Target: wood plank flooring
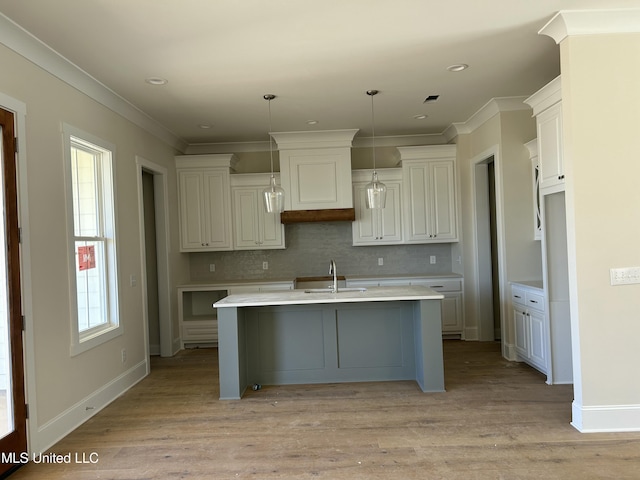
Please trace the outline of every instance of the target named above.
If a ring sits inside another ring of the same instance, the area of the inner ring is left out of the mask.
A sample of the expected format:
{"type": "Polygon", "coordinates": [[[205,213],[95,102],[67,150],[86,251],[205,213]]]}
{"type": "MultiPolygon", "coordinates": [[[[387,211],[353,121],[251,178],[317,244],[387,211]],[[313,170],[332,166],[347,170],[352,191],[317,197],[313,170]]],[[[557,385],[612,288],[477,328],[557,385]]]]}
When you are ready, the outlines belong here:
{"type": "Polygon", "coordinates": [[[152,374],[53,447],[51,452],[89,457],[95,451],[98,461],[94,464],[27,464],[11,476],[10,480],[41,479],[332,479],[445,479],[449,480],[522,479],[640,479],[640,433],[582,434],[570,426],[572,386],[547,386],[542,375],[525,365],[503,360],[497,343],[445,341],[445,393],[423,394],[414,382],[364,383],[268,387],[248,392],[241,401],[218,401],[216,349],[185,350],[173,358],[152,358],[152,374]]]}

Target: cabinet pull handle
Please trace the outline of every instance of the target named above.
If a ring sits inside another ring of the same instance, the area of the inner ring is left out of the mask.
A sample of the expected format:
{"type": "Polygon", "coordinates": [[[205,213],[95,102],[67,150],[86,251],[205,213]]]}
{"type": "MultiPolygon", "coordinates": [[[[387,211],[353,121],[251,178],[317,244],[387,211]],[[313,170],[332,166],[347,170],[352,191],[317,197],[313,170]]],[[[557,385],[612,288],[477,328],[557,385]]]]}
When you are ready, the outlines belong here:
{"type": "Polygon", "coordinates": [[[444,288],[444,286],[442,285],[433,285],[429,288],[444,288]]]}
{"type": "Polygon", "coordinates": [[[534,300],[530,300],[531,303],[536,303],[537,305],[538,302],[534,300]]]}
{"type": "Polygon", "coordinates": [[[565,178],[565,175],[559,175],[558,178],[559,179],[561,180],[565,178]]]}
{"type": "Polygon", "coordinates": [[[520,298],[522,297],[518,295],[514,295],[514,297],[519,299],[520,298]]]}

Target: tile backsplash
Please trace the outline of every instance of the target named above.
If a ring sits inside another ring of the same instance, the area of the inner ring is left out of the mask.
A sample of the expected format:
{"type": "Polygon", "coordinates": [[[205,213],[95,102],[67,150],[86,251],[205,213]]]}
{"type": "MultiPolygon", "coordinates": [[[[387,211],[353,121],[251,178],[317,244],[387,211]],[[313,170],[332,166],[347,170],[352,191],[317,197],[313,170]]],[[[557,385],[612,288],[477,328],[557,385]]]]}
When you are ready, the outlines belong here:
{"type": "Polygon", "coordinates": [[[194,282],[246,280],[267,281],[293,278],[303,276],[328,275],[329,260],[336,259],[338,275],[448,274],[452,271],[451,254],[451,244],[404,245],[352,247],[352,230],[350,222],[328,222],[291,224],[285,226],[286,250],[265,250],[189,253],[190,280],[194,282]],[[430,264],[431,255],[436,256],[436,264],[430,264]],[[215,264],[215,272],[210,272],[210,264],[215,264]],[[378,258],[383,258],[383,266],[378,265],[378,258]],[[263,269],[263,262],[268,262],[268,269],[263,269]]]}

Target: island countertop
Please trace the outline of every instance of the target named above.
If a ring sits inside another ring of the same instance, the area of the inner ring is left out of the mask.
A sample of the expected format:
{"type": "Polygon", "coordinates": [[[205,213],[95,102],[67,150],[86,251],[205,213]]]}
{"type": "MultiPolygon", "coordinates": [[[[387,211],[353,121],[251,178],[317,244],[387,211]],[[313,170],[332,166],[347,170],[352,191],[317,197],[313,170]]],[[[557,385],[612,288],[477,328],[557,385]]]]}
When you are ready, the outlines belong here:
{"type": "Polygon", "coordinates": [[[367,302],[379,301],[383,302],[409,300],[434,300],[443,299],[444,295],[424,286],[389,286],[387,287],[369,287],[365,289],[352,289],[346,288],[334,293],[328,290],[324,292],[315,292],[308,293],[303,290],[294,290],[239,294],[230,295],[213,304],[214,308],[291,305],[367,302]]]}

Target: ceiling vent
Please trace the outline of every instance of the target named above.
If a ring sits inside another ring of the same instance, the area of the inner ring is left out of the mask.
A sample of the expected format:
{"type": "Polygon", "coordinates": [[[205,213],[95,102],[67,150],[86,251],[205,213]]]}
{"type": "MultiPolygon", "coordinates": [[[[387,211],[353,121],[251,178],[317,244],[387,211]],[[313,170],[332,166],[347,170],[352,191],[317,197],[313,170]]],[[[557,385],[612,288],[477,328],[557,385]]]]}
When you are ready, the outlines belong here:
{"type": "Polygon", "coordinates": [[[428,103],[437,101],[439,97],[439,95],[429,95],[428,98],[427,96],[423,102],[424,103],[428,103]]]}

